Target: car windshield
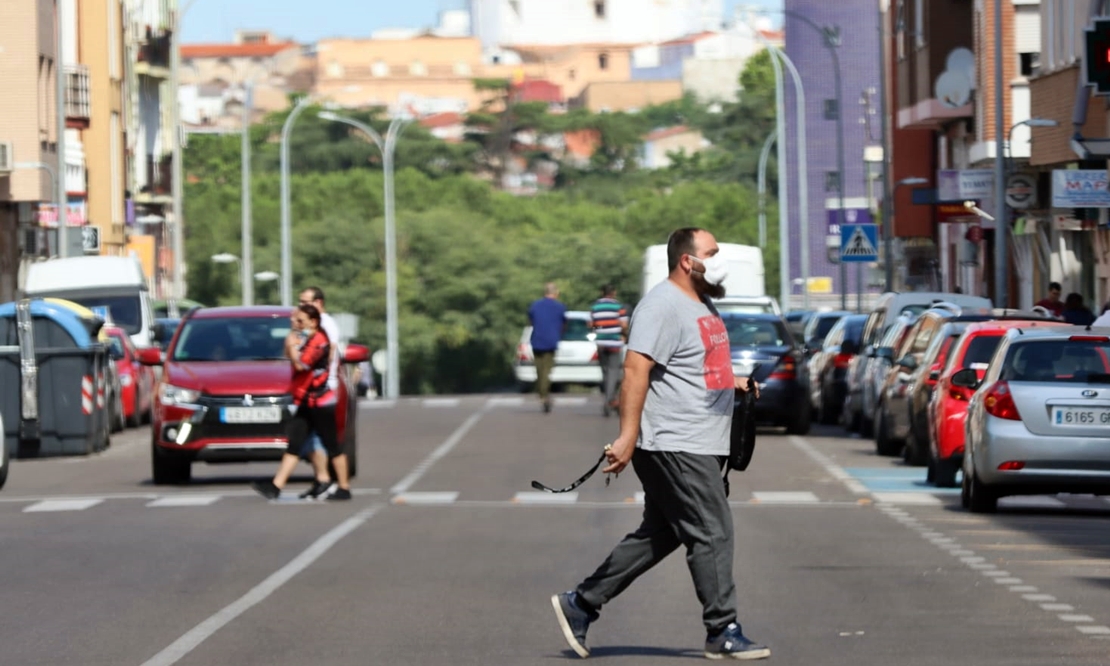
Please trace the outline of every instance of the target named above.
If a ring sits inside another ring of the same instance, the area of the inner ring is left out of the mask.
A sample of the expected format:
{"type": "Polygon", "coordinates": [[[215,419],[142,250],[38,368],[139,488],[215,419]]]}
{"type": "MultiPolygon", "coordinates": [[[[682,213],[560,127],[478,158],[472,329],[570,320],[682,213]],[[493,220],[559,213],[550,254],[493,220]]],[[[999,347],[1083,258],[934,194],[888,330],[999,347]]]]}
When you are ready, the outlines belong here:
{"type": "Polygon", "coordinates": [[[962,360],[962,366],[965,368],[981,365],[986,366],[994,354],[1001,340],[1001,335],[979,335],[972,339],[969,343],[962,360]]]}
{"type": "Polygon", "coordinates": [[[819,341],[823,340],[829,332],[844,315],[836,315],[834,316],[823,316],[819,318],[815,326],[814,338],[819,341]]]}
{"type": "Polygon", "coordinates": [[[561,340],[571,342],[588,341],[589,328],[587,320],[568,317],[565,321],[565,326],[561,340]]]}
{"type": "Polygon", "coordinates": [[[70,300],[94,311],[105,309],[113,324],[121,328],[130,335],[138,334],[142,329],[141,302],[139,295],[131,296],[95,296],[68,298],[70,300]]]}
{"type": "Polygon", "coordinates": [[[262,360],[284,360],[284,341],[290,329],[290,323],[287,317],[272,316],[211,319],[190,319],[181,324],[181,330],[172,353],[173,360],[194,362],[262,360]]]}
{"type": "Polygon", "coordinates": [[[1104,338],[1074,339],[1067,340],[1044,340],[1015,343],[1008,350],[1000,376],[1001,380],[1010,381],[1085,383],[1095,381],[1102,383],[1110,382],[1110,341],[1104,338]]]}
{"type": "Polygon", "coordinates": [[[121,359],[125,357],[124,346],[122,340],[118,337],[114,335],[108,335],[108,344],[110,356],[114,359],[121,359]]]}
{"type": "Polygon", "coordinates": [[[785,346],[791,344],[789,335],[784,324],[780,321],[740,317],[723,317],[727,332],[728,331],[730,346],[734,348],[739,347],[764,346],[785,346]]]}

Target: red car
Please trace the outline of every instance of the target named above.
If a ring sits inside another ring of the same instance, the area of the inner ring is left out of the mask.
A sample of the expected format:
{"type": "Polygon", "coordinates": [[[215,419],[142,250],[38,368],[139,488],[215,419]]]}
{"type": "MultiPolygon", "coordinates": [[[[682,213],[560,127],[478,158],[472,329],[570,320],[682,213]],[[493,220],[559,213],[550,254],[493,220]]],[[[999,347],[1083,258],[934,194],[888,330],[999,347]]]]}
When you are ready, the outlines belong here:
{"type": "Polygon", "coordinates": [[[133,427],[150,422],[156,377],[152,367],[140,363],[138,351],[135,347],[129,334],[122,329],[114,326],[106,326],[102,329],[108,335],[112,357],[115,362],[120,384],[120,396],[124,418],[129,426],[133,427]]]}
{"type": "Polygon", "coordinates": [[[973,393],[971,389],[953,385],[951,379],[955,373],[968,368],[974,369],[981,381],[988,365],[1004,334],[1010,329],[1068,325],[1064,322],[1046,321],[990,321],[970,324],[948,355],[948,361],[938,377],[928,408],[928,424],[930,448],[929,457],[930,477],[938,487],[956,487],[956,474],[962,466],[965,443],[965,425],[968,403],[973,393]]]}
{"type": "MultiPolygon", "coordinates": [[[[198,308],[185,315],[164,354],[155,348],[141,350],[140,356],[144,364],[163,366],[153,413],[152,438],[152,473],[155,484],[184,483],[190,479],[192,462],[233,463],[279,460],[287,445],[284,428],[290,416],[292,368],[284,353],[284,341],[289,331],[292,308],[276,306],[198,308]]],[[[356,427],[358,406],[346,365],[367,361],[368,348],[352,344],[346,346],[339,368],[338,436],[349,461],[350,476],[354,477],[357,467],[356,427]]]]}

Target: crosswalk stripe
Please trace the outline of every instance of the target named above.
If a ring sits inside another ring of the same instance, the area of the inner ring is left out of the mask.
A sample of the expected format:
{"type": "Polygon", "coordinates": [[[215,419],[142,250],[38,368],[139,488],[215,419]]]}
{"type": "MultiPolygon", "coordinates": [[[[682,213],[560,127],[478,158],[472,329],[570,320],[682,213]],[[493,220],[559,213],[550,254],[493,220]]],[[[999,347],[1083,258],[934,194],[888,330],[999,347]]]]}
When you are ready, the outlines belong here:
{"type": "Polygon", "coordinates": [[[523,491],[516,493],[512,501],[517,503],[538,504],[564,504],[577,502],[578,498],[578,492],[572,492],[557,494],[542,492],[523,491]]]}
{"type": "Polygon", "coordinates": [[[561,396],[554,399],[554,404],[557,406],[584,406],[588,404],[589,400],[587,397],[565,397],[561,396]]]}
{"type": "Polygon", "coordinates": [[[82,511],[97,505],[104,501],[100,498],[89,498],[85,499],[53,500],[44,500],[23,508],[23,513],[40,512],[51,512],[82,511]]]}
{"type": "Polygon", "coordinates": [[[422,405],[425,407],[437,408],[438,407],[457,407],[460,402],[458,398],[430,398],[422,400],[422,405]]]}
{"type": "Polygon", "coordinates": [[[397,402],[393,400],[367,400],[359,403],[359,409],[388,409],[394,407],[397,402]]]}
{"type": "Polygon", "coordinates": [[[208,506],[215,503],[220,499],[220,495],[181,495],[177,496],[172,496],[162,497],[147,503],[145,507],[187,507],[208,506]]]}
{"type": "Polygon", "coordinates": [[[942,499],[934,495],[926,493],[896,492],[875,492],[871,494],[875,501],[893,504],[916,505],[928,505],[939,506],[945,503],[942,499]]]}
{"type": "Polygon", "coordinates": [[[392,500],[394,504],[416,504],[420,505],[443,504],[450,504],[456,501],[459,494],[458,492],[404,492],[396,495],[392,500]]]}
{"type": "Polygon", "coordinates": [[[1067,503],[1055,497],[1049,496],[1018,496],[1016,497],[1005,497],[999,499],[999,505],[1004,507],[1013,508],[1062,508],[1067,506],[1067,503]]]}
{"type": "Polygon", "coordinates": [[[516,396],[514,397],[497,397],[491,398],[487,401],[487,405],[491,407],[502,406],[523,406],[525,403],[525,398],[522,396],[516,396]]]}
{"type": "Polygon", "coordinates": [[[761,491],[752,493],[754,501],[762,503],[816,503],[820,501],[818,497],[812,492],[769,492],[761,491]]]}

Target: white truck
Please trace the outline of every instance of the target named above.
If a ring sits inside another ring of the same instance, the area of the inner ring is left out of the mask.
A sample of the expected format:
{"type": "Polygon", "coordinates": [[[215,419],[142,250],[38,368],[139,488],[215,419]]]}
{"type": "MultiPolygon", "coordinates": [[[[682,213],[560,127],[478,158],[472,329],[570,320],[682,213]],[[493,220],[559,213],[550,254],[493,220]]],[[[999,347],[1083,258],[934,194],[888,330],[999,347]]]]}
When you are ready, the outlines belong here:
{"type": "Polygon", "coordinates": [[[23,292],[29,298],[54,297],[73,301],[103,315],[129,334],[136,347],[150,347],[153,343],[154,321],[146,276],[139,261],[135,257],[85,256],[53,259],[29,265],[23,292]]]}
{"type": "MultiPolygon", "coordinates": [[[[719,243],[719,253],[728,263],[728,276],[724,283],[726,296],[715,303],[720,312],[762,312],[782,314],[775,299],[766,295],[764,277],[765,273],[761,248],[731,243],[719,243]]],[[[642,291],[641,296],[668,277],[667,245],[654,245],[647,248],[644,259],[642,291]]]]}

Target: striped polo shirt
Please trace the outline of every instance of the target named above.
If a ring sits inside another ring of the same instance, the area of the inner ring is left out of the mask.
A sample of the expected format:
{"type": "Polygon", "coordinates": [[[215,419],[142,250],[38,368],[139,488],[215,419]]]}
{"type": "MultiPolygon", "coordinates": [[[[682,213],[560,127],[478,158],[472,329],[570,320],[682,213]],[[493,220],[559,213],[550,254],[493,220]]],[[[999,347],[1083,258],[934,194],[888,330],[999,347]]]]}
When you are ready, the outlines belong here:
{"type": "Polygon", "coordinates": [[[615,299],[604,297],[595,301],[591,306],[591,319],[596,337],[595,341],[598,347],[603,348],[619,349],[623,347],[624,343],[622,334],[624,325],[627,321],[627,313],[623,304],[615,299]]]}

